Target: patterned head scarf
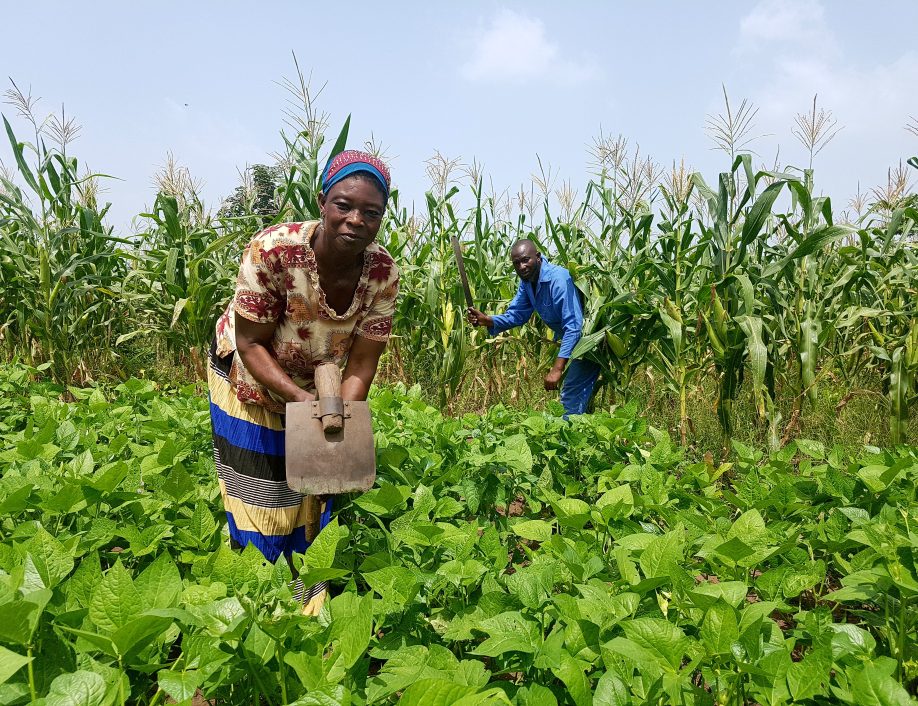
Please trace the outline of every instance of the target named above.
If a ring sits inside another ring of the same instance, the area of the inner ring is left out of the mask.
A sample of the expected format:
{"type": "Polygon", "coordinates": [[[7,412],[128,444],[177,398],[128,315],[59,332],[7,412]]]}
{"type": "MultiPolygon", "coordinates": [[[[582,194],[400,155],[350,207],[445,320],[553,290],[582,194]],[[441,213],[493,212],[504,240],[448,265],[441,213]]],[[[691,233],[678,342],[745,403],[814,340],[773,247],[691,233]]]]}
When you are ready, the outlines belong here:
{"type": "Polygon", "coordinates": [[[381,160],[366,152],[354,150],[346,150],[339,153],[330,159],[322,174],[321,186],[323,193],[327,194],[331,187],[346,177],[357,172],[364,172],[369,174],[377,180],[383,191],[385,198],[388,199],[390,187],[390,174],[388,168],[381,160]]]}

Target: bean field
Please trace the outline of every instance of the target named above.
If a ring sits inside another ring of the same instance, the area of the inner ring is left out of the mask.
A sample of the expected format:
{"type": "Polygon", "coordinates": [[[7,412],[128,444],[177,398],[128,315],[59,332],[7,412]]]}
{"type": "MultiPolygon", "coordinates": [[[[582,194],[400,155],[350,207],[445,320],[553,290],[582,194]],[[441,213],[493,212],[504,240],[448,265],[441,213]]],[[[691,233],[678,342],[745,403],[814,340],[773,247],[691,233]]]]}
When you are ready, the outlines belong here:
{"type": "Polygon", "coordinates": [[[307,581],[330,579],[333,595],[318,618],[304,617],[290,591],[288,566],[267,564],[255,548],[233,553],[223,538],[224,523],[211,459],[206,401],[192,390],[166,389],[144,380],[73,389],[74,402],[60,402],[61,387],[46,382],[21,392],[31,371],[19,365],[0,368],[2,450],[0,572],[0,699],[4,703],[99,704],[189,702],[195,694],[227,704],[577,704],[911,704],[905,688],[916,679],[916,488],[918,457],[914,449],[866,449],[855,457],[801,438],[770,457],[737,443],[733,461],[719,465],[686,462],[676,442],[647,426],[628,406],[564,423],[558,418],[495,407],[484,416],[445,417],[422,399],[418,389],[379,389],[372,399],[381,476],[373,491],[349,499],[296,564],[307,581]]]}

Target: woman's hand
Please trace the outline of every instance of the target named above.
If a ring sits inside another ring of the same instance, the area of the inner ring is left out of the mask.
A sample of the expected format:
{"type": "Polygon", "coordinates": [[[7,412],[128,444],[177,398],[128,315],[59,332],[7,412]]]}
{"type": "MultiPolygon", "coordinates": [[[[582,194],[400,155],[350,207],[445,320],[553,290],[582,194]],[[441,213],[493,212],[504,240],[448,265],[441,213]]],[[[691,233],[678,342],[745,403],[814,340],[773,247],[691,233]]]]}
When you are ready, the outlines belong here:
{"type": "Polygon", "coordinates": [[[311,402],[316,399],[315,395],[304,390],[300,389],[300,392],[294,400],[290,400],[293,402],[311,402]]]}

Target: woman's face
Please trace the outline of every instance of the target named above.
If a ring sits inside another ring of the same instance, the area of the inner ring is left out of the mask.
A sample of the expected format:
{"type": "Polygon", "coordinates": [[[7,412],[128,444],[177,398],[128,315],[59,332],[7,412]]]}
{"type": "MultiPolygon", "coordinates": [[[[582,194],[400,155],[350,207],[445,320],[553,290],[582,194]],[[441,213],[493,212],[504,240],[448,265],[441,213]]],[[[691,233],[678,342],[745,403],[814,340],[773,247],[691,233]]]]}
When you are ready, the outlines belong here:
{"type": "Polygon", "coordinates": [[[327,194],[321,194],[319,200],[324,221],[325,235],[329,246],[343,254],[359,254],[376,238],[385,210],[385,201],[380,190],[372,181],[372,177],[350,176],[333,185],[327,194]]]}

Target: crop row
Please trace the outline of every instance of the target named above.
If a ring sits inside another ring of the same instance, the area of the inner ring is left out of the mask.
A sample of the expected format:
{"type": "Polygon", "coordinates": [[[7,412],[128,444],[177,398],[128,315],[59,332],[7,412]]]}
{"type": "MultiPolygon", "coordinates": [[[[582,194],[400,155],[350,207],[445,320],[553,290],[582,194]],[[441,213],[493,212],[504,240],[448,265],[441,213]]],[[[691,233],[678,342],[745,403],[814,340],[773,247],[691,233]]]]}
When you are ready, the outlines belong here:
{"type": "Polygon", "coordinates": [[[35,369],[0,367],[0,702],[55,705],[187,702],[197,693],[225,704],[428,704],[607,705],[644,704],[908,704],[917,676],[916,638],[918,453],[868,449],[855,458],[801,439],[769,458],[737,443],[733,463],[687,463],[671,439],[637,419],[629,406],[563,423],[554,417],[494,408],[485,416],[443,417],[414,391],[381,388],[373,397],[380,477],[374,490],[341,503],[335,518],[295,565],[307,583],[329,579],[333,595],[317,618],[303,616],[290,591],[291,571],[284,562],[270,566],[252,547],[240,553],[228,549],[211,458],[206,402],[190,390],[161,390],[152,382],[132,379],[116,387],[71,388],[67,404],[58,385],[34,382],[35,369]]]}

